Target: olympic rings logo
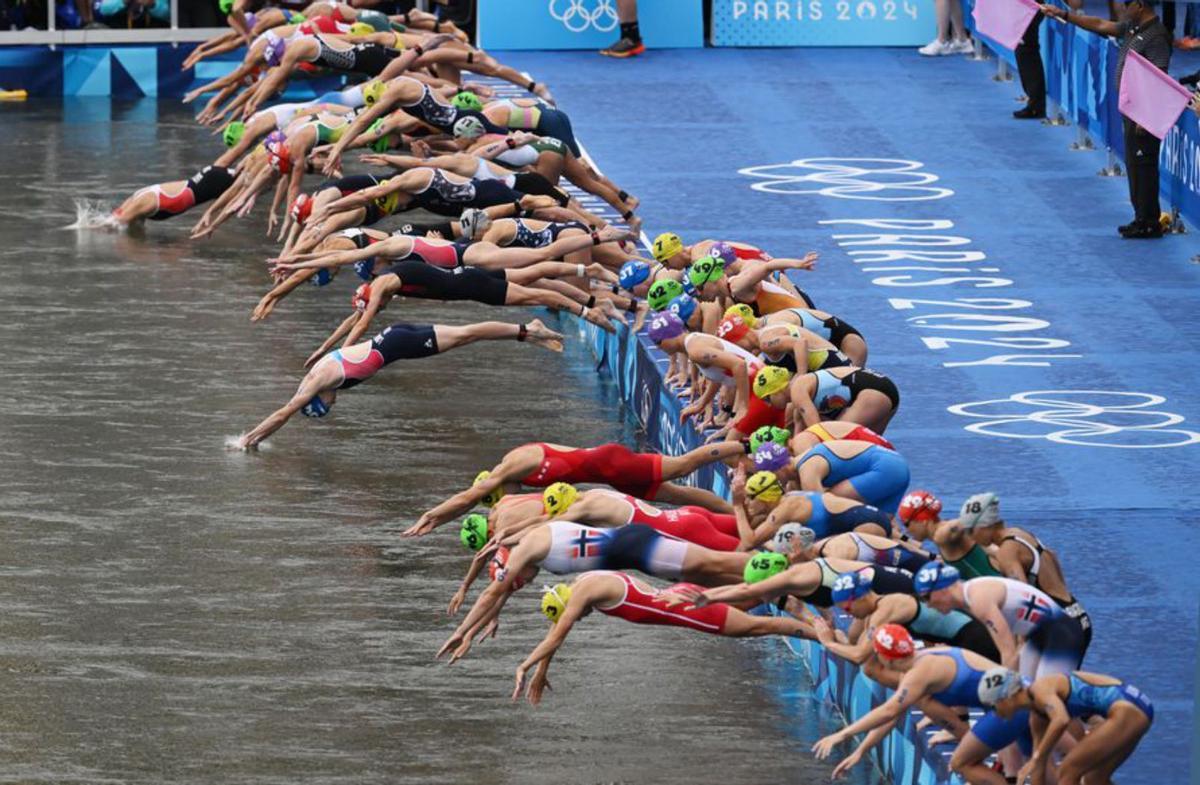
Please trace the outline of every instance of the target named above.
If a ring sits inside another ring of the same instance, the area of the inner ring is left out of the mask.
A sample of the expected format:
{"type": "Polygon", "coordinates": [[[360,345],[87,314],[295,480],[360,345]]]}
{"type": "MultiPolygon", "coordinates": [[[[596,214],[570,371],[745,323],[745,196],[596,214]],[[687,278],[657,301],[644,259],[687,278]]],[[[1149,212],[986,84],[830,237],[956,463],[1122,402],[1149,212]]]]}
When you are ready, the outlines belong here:
{"type": "Polygon", "coordinates": [[[971,432],[1004,438],[1043,439],[1056,443],[1080,446],[1132,449],[1179,447],[1200,443],[1200,433],[1176,427],[1186,419],[1177,414],[1149,409],[1165,402],[1165,397],[1146,393],[1091,390],[1044,390],[1015,393],[1007,398],[959,404],[948,407],[950,413],[979,420],[964,427],[971,432]]]}
{"type": "Polygon", "coordinates": [[[938,176],[921,170],[922,162],[899,159],[869,158],[810,158],[794,160],[784,164],[749,167],[738,170],[739,174],[763,180],[750,186],[757,191],[782,194],[816,194],[836,198],[890,202],[936,200],[953,195],[953,189],[931,185],[939,180],[938,176]]]}
{"type": "Polygon", "coordinates": [[[618,16],[611,0],[598,0],[594,9],[589,12],[585,7],[585,0],[567,0],[567,7],[560,12],[559,9],[562,4],[559,0],[549,0],[549,12],[551,17],[561,22],[565,28],[571,32],[578,33],[584,32],[590,27],[600,32],[608,32],[614,30],[618,23],[618,16]]]}

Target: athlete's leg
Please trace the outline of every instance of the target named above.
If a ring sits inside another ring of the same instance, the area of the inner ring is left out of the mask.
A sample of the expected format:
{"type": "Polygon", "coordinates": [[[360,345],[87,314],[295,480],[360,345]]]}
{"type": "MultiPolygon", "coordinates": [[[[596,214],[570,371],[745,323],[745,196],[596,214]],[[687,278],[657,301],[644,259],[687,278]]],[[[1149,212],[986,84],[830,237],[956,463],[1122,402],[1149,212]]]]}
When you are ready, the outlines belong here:
{"type": "Polygon", "coordinates": [[[1130,755],[1149,725],[1144,714],[1131,707],[1130,711],[1117,714],[1101,723],[1099,727],[1093,730],[1064,757],[1059,768],[1059,785],[1079,785],[1086,774],[1088,785],[1105,785],[1104,781],[1097,782],[1090,776],[1094,769],[1103,768],[1109,763],[1113,764],[1109,774],[1130,755]]]}
{"type": "Polygon", "coordinates": [[[754,616],[739,609],[731,607],[721,634],[730,637],[754,637],[770,635],[779,635],[804,638],[816,640],[815,629],[807,622],[789,617],[754,616]]]}
{"type": "Polygon", "coordinates": [[[434,330],[438,346],[438,353],[444,353],[458,347],[479,341],[514,340],[526,341],[556,351],[562,351],[562,335],[550,330],[539,320],[535,319],[526,325],[520,325],[503,322],[485,322],[461,326],[434,325],[434,330]]]}
{"type": "Polygon", "coordinates": [[[141,189],[126,199],[112,214],[114,218],[122,223],[127,224],[146,218],[157,210],[158,198],[153,186],[141,189]]]}
{"type": "Polygon", "coordinates": [[[953,753],[950,763],[951,770],[963,777],[972,785],[1008,785],[1005,777],[982,763],[995,751],[972,733],[968,733],[960,742],[953,753]]]}
{"type": "Polygon", "coordinates": [[[671,456],[663,455],[662,460],[662,480],[672,480],[689,475],[698,469],[718,461],[722,461],[737,457],[745,454],[745,448],[739,443],[728,442],[702,446],[680,456],[671,456]]]}
{"type": "Polygon", "coordinates": [[[872,390],[863,390],[855,401],[838,415],[837,420],[856,423],[867,427],[882,435],[894,413],[890,399],[885,394],[872,390]]]}
{"type": "Polygon", "coordinates": [[[866,363],[868,352],[865,340],[858,334],[850,333],[842,339],[839,349],[851,359],[856,366],[860,367],[864,367],[866,363]]]}
{"type": "MultiPolygon", "coordinates": [[[[563,164],[562,173],[572,184],[602,199],[620,213],[624,214],[632,208],[621,199],[619,189],[614,185],[598,177],[595,172],[585,165],[579,159],[568,153],[563,164]]],[[[553,182],[557,181],[546,176],[553,182]]]]}
{"type": "MultiPolygon", "coordinates": [[[[1133,729],[1120,741],[1111,746],[1104,760],[1087,772],[1086,778],[1088,785],[1112,785],[1112,774],[1124,763],[1137,747],[1149,726],[1147,722],[1142,729],[1133,729]]],[[[1104,721],[1108,723],[1118,721],[1116,717],[1104,721]]]]}
{"type": "Polygon", "coordinates": [[[615,328],[601,309],[590,309],[557,292],[539,288],[529,288],[510,283],[507,289],[505,305],[540,305],[578,315],[593,324],[610,333],[615,332],[615,328]]]}
{"type": "Polygon", "coordinates": [[[703,489],[669,483],[662,483],[655,491],[653,500],[673,505],[693,505],[721,513],[732,513],[732,507],[726,501],[710,491],[703,489]]]}

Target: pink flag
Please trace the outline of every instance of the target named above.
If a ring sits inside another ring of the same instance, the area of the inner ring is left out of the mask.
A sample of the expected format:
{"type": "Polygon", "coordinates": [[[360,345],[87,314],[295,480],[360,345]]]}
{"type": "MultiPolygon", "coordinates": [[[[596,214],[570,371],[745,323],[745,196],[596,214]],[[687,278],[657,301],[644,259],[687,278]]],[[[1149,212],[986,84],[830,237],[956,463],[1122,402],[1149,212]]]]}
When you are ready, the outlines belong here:
{"type": "Polygon", "coordinates": [[[1119,108],[1122,114],[1158,138],[1163,139],[1191,101],[1190,91],[1135,51],[1129,51],[1122,74],[1119,90],[1119,108]]]}
{"type": "Polygon", "coordinates": [[[975,20],[977,31],[1009,49],[1015,49],[1032,21],[1040,9],[1038,4],[1032,0],[976,0],[973,16],[975,20]]]}

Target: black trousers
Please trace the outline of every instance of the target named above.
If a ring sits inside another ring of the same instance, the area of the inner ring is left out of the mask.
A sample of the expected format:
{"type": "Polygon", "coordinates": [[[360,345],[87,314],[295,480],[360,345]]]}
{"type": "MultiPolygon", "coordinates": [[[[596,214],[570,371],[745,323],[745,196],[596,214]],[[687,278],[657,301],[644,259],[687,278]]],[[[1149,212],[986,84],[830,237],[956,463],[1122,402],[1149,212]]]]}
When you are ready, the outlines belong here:
{"type": "Polygon", "coordinates": [[[1040,49],[1039,30],[1044,15],[1039,12],[1034,18],[1014,52],[1018,67],[1019,76],[1022,87],[1028,98],[1028,108],[1044,112],[1046,104],[1046,88],[1044,68],[1040,49]]]}
{"type": "Polygon", "coordinates": [[[1130,197],[1137,220],[1156,223],[1160,217],[1159,186],[1159,157],[1161,141],[1126,118],[1123,120],[1125,141],[1125,159],[1128,172],[1128,181],[1130,197]]]}

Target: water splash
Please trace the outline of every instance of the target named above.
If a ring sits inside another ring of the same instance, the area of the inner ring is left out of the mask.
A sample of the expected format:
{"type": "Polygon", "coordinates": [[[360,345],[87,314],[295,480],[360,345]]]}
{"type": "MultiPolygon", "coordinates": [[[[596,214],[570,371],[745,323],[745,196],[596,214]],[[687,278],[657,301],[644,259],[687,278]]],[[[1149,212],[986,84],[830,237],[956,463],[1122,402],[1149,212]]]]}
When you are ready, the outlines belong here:
{"type": "Polygon", "coordinates": [[[122,231],[126,229],[127,225],[119,221],[113,216],[111,208],[103,202],[77,198],[74,202],[76,217],[75,222],[62,228],[69,230],[95,230],[122,231]]]}

